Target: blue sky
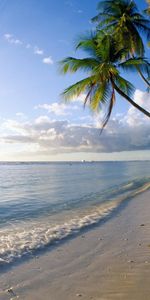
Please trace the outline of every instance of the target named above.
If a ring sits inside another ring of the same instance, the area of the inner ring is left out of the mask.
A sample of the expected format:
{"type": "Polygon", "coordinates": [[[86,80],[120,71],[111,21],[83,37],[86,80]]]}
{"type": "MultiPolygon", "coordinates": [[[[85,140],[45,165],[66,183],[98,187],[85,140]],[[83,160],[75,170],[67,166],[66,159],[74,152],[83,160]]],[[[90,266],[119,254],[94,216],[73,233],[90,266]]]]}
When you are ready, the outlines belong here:
{"type": "MultiPolygon", "coordinates": [[[[76,56],[73,46],[77,37],[92,27],[90,20],[96,13],[97,0],[63,0],[59,1],[45,0],[0,0],[0,81],[1,85],[0,92],[0,102],[1,142],[0,160],[73,160],[86,158],[89,159],[110,159],[111,152],[111,158],[130,159],[135,156],[138,159],[149,158],[148,144],[134,142],[128,141],[128,146],[124,145],[113,146],[109,149],[107,144],[110,137],[111,131],[117,130],[119,123],[121,129],[125,130],[125,135],[129,136],[128,132],[131,131],[134,136],[131,119],[134,113],[134,123],[144,126],[143,131],[147,134],[149,124],[145,118],[131,110],[126,102],[119,98],[114,109],[113,117],[108,127],[108,131],[101,138],[99,135],[99,118],[91,115],[88,109],[83,110],[82,103],[82,97],[72,104],[66,107],[61,103],[60,94],[68,85],[82,78],[83,74],[61,76],[58,71],[58,61],[67,56],[76,56]]],[[[145,87],[139,78],[132,74],[127,78],[136,84],[137,92],[136,96],[141,103],[146,97],[146,105],[148,105],[149,95],[145,93],[145,87]]],[[[146,1],[137,0],[136,2],[141,10],[146,7],[146,1]]],[[[117,131],[119,141],[119,134],[117,131]]]]}

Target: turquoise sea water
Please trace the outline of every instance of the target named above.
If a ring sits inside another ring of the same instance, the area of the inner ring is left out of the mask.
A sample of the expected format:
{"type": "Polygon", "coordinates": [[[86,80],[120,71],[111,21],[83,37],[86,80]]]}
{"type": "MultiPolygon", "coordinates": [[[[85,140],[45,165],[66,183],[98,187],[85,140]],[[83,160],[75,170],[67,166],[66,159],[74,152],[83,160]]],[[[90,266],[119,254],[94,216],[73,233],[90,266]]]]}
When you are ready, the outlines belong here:
{"type": "Polygon", "coordinates": [[[67,237],[72,236],[83,229],[102,220],[111,215],[120,204],[147,187],[150,182],[150,162],[113,162],[57,163],[0,163],[0,266],[11,263],[16,260],[26,255],[34,255],[38,249],[42,249],[55,243],[59,243],[67,237]]]}

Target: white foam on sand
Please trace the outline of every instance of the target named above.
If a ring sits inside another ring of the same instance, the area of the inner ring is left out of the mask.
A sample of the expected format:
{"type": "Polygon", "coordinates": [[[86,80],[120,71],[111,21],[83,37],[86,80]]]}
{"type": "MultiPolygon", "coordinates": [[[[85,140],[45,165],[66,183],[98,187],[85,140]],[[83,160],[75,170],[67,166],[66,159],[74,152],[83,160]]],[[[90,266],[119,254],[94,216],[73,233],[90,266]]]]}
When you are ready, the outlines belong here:
{"type": "Polygon", "coordinates": [[[86,214],[81,216],[77,216],[70,220],[61,224],[53,226],[47,219],[40,220],[40,222],[29,222],[26,224],[18,224],[7,227],[0,230],[0,264],[8,263],[12,262],[16,258],[18,258],[28,253],[34,253],[32,252],[38,249],[41,249],[47,245],[57,242],[79,231],[85,227],[96,223],[111,213],[113,209],[117,207],[119,201],[113,201],[110,203],[106,203],[97,207],[89,212],[86,211],[86,214]]]}
{"type": "Polygon", "coordinates": [[[138,189],[127,193],[118,199],[110,201],[105,202],[97,206],[90,207],[90,208],[79,212],[79,210],[77,215],[73,215],[70,219],[59,224],[52,224],[48,218],[44,218],[33,222],[33,221],[18,223],[0,229],[0,264],[8,264],[16,259],[21,257],[27,254],[33,254],[36,250],[41,249],[48,245],[53,244],[80,231],[82,229],[89,226],[97,223],[105,218],[111,214],[113,210],[117,208],[120,203],[121,203],[130,197],[132,197],[146,190],[150,187],[150,182],[138,189]]]}

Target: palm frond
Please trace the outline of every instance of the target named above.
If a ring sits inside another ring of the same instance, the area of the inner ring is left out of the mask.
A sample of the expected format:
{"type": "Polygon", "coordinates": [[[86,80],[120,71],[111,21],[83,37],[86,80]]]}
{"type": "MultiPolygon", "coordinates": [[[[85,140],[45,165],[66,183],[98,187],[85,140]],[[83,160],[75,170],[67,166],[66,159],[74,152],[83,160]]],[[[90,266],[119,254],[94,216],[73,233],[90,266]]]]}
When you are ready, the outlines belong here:
{"type": "MultiPolygon", "coordinates": [[[[134,23],[135,25],[141,33],[145,35],[148,40],[150,37],[150,27],[149,28],[148,26],[143,23],[145,22],[140,22],[140,20],[138,21],[137,19],[134,23]]],[[[149,21],[149,26],[150,26],[150,22],[149,21]]]]}
{"type": "Polygon", "coordinates": [[[129,46],[129,42],[130,44],[130,48],[131,54],[133,51],[133,54],[137,54],[139,56],[144,56],[145,49],[144,48],[144,44],[142,38],[139,34],[138,30],[137,29],[132,22],[128,22],[126,23],[128,38],[127,42],[129,46]]]}
{"type": "Polygon", "coordinates": [[[91,99],[91,97],[95,84],[91,84],[91,86],[90,86],[86,96],[84,100],[84,107],[85,107],[89,98],[91,99]]]}
{"type": "Polygon", "coordinates": [[[130,97],[131,96],[132,96],[135,90],[134,86],[128,81],[122,77],[118,75],[115,79],[114,81],[116,84],[120,89],[121,91],[122,89],[123,93],[130,97]]]}
{"type": "Polygon", "coordinates": [[[84,35],[79,36],[76,40],[75,45],[75,49],[77,50],[79,49],[87,52],[90,56],[95,57],[96,55],[97,39],[97,33],[94,32],[90,32],[84,35]]]}
{"type": "Polygon", "coordinates": [[[150,70],[150,65],[147,59],[142,58],[138,57],[139,58],[131,58],[119,64],[118,63],[118,67],[119,67],[126,71],[133,71],[137,72],[137,68],[141,68],[139,69],[143,72],[147,72],[149,68],[150,70]]]}
{"type": "Polygon", "coordinates": [[[84,93],[88,93],[88,92],[92,85],[93,87],[95,82],[95,77],[93,76],[90,77],[88,77],[72,85],[65,89],[63,93],[61,95],[65,101],[68,101],[77,97],[81,94],[84,93]]]}
{"type": "MultiPolygon", "coordinates": [[[[105,11],[105,13],[116,14],[120,14],[121,12],[121,5],[119,5],[118,6],[118,1],[114,0],[107,0],[103,1],[102,0],[99,4],[98,2],[97,11],[98,9],[101,13],[101,11],[105,11]]],[[[121,4],[121,0],[120,2],[119,4],[121,4]]]]}
{"type": "Polygon", "coordinates": [[[95,58],[90,58],[78,59],[71,57],[67,57],[59,63],[60,65],[60,72],[64,74],[68,73],[66,72],[74,73],[78,71],[78,70],[89,71],[93,70],[94,68],[98,66],[99,63],[98,60],[94,59],[95,58]]]}
{"type": "Polygon", "coordinates": [[[135,12],[130,14],[132,21],[137,20],[135,19],[140,20],[144,19],[142,20],[148,20],[144,17],[142,16],[144,15],[138,12],[135,12]]]}
{"type": "Polygon", "coordinates": [[[97,83],[94,88],[92,98],[91,96],[90,103],[90,107],[92,111],[96,111],[99,112],[99,108],[100,110],[102,104],[106,104],[109,100],[110,96],[110,92],[109,85],[107,82],[102,82],[104,83],[97,83]]]}
{"type": "Polygon", "coordinates": [[[99,15],[97,15],[91,19],[91,22],[95,23],[103,21],[105,19],[111,18],[109,19],[113,18],[114,20],[114,16],[111,14],[103,12],[100,13],[97,14],[99,15]]]}
{"type": "Polygon", "coordinates": [[[110,118],[112,111],[113,108],[115,103],[115,93],[113,88],[112,93],[109,104],[108,108],[107,113],[104,120],[102,124],[101,132],[101,134],[103,130],[107,124],[110,118]]]}
{"type": "Polygon", "coordinates": [[[125,12],[129,14],[129,13],[132,14],[137,12],[137,8],[136,3],[132,0],[133,1],[127,0],[107,0],[105,1],[99,2],[97,9],[100,11],[106,11],[111,13],[112,12],[117,14],[121,14],[125,12]]]}

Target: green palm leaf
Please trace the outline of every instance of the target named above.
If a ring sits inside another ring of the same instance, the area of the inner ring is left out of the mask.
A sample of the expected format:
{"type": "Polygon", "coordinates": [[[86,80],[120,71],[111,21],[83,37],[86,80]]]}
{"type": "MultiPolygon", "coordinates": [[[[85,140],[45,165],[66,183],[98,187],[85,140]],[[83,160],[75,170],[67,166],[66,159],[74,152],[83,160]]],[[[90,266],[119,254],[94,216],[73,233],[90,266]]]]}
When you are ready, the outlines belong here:
{"type": "Polygon", "coordinates": [[[120,69],[128,71],[133,71],[137,70],[148,86],[150,85],[148,81],[141,72],[144,72],[149,78],[150,70],[150,65],[147,59],[143,57],[144,51],[143,41],[139,33],[142,30],[146,30],[148,22],[138,13],[137,8],[134,1],[126,0],[108,0],[100,2],[100,13],[96,18],[101,21],[99,24],[100,28],[81,37],[76,43],[76,50],[81,50],[87,53],[89,56],[81,59],[78,58],[68,57],[61,61],[60,65],[60,69],[63,74],[69,73],[74,73],[78,71],[83,71],[89,74],[89,77],[83,79],[67,88],[62,94],[63,98],[68,101],[77,97],[84,93],[85,94],[84,105],[88,102],[91,109],[93,111],[99,112],[103,106],[106,106],[107,112],[104,120],[103,121],[102,130],[106,125],[110,117],[115,101],[115,94],[116,92],[129,102],[132,105],[150,118],[150,113],[141,107],[136,103],[131,98],[135,89],[132,84],[120,75],[120,69]]]}
{"type": "Polygon", "coordinates": [[[70,99],[74,99],[76,98],[83,93],[88,93],[89,89],[93,86],[94,86],[95,82],[95,77],[93,76],[89,77],[88,77],[76,83],[65,89],[65,90],[62,94],[63,99],[67,101],[72,100],[70,99]]]}
{"type": "Polygon", "coordinates": [[[115,104],[115,94],[114,90],[112,90],[111,99],[110,97],[109,105],[107,111],[107,113],[104,120],[103,121],[101,131],[102,132],[104,128],[107,124],[110,118],[114,104],[115,104]]]}
{"type": "Polygon", "coordinates": [[[107,104],[105,103],[109,102],[110,96],[109,84],[105,82],[104,83],[98,84],[94,87],[93,95],[92,96],[90,100],[90,106],[93,111],[95,111],[99,112],[100,108],[101,110],[102,105],[107,104]]]}
{"type": "Polygon", "coordinates": [[[98,60],[97,60],[93,58],[77,59],[72,57],[68,57],[66,58],[60,62],[60,72],[64,74],[68,73],[66,72],[74,73],[79,70],[87,71],[91,71],[92,70],[96,67],[97,67],[99,63],[98,60]]]}
{"type": "Polygon", "coordinates": [[[142,55],[144,54],[144,45],[140,33],[144,34],[148,40],[150,36],[150,21],[144,17],[141,13],[139,13],[136,5],[134,1],[126,0],[104,0],[106,1],[101,1],[98,5],[99,12],[97,16],[92,19],[92,21],[97,22],[99,29],[104,29],[108,32],[113,29],[114,35],[116,37],[116,41],[120,41],[118,42],[123,44],[122,45],[126,47],[126,44],[128,44],[128,51],[133,54],[142,55]]]}
{"type": "Polygon", "coordinates": [[[137,67],[140,68],[140,69],[142,72],[146,72],[147,73],[150,68],[150,64],[149,64],[148,60],[147,60],[143,58],[138,57],[138,58],[129,59],[119,64],[118,66],[122,68],[123,70],[128,71],[133,71],[137,72],[137,67]]]}
{"type": "Polygon", "coordinates": [[[119,88],[120,90],[124,92],[124,93],[130,97],[131,96],[132,96],[135,90],[134,86],[128,81],[122,77],[118,75],[116,79],[115,77],[115,80],[114,80],[116,84],[119,88]]]}

